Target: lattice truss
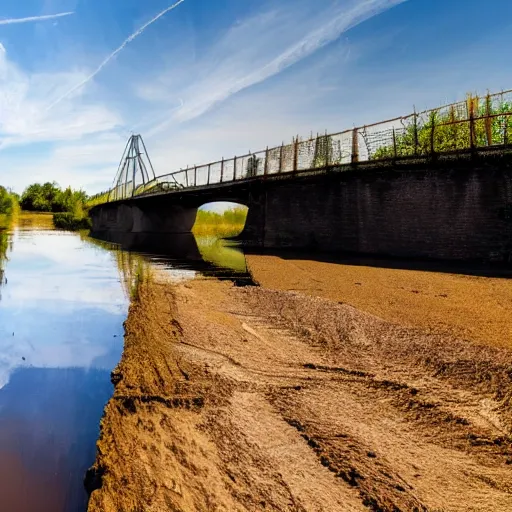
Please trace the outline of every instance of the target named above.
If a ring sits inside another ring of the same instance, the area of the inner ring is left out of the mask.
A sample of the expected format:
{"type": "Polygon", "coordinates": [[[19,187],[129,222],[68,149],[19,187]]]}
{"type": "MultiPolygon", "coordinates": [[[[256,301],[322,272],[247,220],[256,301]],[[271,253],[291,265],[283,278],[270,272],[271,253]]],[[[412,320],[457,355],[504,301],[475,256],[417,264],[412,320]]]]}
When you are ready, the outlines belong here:
{"type": "Polygon", "coordinates": [[[141,135],[132,135],[127,142],[108,200],[118,200],[128,198],[138,194],[143,193],[150,184],[155,182],[156,178],[154,170],[144,142],[141,135]]]}

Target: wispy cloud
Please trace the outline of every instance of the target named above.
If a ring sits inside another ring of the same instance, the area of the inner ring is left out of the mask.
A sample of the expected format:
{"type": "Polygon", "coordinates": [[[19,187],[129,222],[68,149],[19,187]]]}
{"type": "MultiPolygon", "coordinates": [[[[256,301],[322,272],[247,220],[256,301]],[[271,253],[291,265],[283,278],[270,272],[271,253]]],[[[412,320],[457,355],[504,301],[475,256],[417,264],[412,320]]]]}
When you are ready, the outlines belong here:
{"type": "Polygon", "coordinates": [[[0,42],[0,149],[38,142],[51,142],[69,140],[75,140],[87,135],[110,131],[122,124],[122,119],[116,112],[98,102],[82,104],[64,104],[49,115],[44,108],[52,96],[69,88],[71,84],[83,79],[84,74],[80,72],[29,73],[21,68],[10,58],[0,42]]]}
{"type": "Polygon", "coordinates": [[[148,27],[169,12],[176,8],[186,0],[180,0],[162,11],[128,37],[119,47],[106,57],[102,63],[98,66],[94,72],[89,75],[83,80],[70,89],[62,95],[58,97],[55,101],[48,106],[47,110],[52,108],[64,99],[84,86],[97,75],[100,73],[105,66],[130,43],[143,33],[148,27]]]}
{"type": "Polygon", "coordinates": [[[32,22],[50,20],[63,17],[69,16],[74,14],[74,12],[64,12],[62,13],[48,15],[36,16],[30,17],[20,18],[0,19],[0,25],[4,25],[25,23],[32,22]]]}
{"type": "Polygon", "coordinates": [[[408,0],[333,0],[324,9],[317,6],[313,10],[311,2],[299,2],[294,9],[272,7],[267,11],[248,18],[232,26],[222,38],[195,65],[194,81],[187,84],[186,88],[170,91],[165,78],[161,79],[162,91],[160,95],[154,84],[142,86],[139,91],[142,98],[183,98],[183,108],[170,110],[161,124],[157,123],[151,133],[155,135],[173,123],[187,121],[200,116],[216,105],[249,87],[263,82],[305,59],[341,36],[344,32],[377,15],[408,0]]]}

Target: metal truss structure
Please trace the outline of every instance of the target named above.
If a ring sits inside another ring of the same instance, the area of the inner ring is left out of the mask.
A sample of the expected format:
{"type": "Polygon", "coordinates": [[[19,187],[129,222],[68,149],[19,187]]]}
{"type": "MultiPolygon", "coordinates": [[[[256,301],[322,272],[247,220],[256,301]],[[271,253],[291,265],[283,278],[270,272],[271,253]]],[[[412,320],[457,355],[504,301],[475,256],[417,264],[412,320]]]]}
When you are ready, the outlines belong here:
{"type": "Polygon", "coordinates": [[[129,139],[125,148],[112,188],[109,193],[108,201],[114,201],[129,198],[142,193],[146,191],[149,185],[156,183],[156,176],[149,156],[145,145],[141,135],[132,135],[129,139]]]}

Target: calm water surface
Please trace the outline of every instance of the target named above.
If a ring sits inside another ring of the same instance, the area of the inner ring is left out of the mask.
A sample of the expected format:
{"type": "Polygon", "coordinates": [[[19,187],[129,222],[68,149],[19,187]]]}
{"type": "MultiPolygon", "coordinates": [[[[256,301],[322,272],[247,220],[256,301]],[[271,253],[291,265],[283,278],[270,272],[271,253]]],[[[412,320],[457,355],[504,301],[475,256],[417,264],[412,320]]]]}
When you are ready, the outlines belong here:
{"type": "Polygon", "coordinates": [[[112,392],[109,375],[119,359],[122,349],[122,324],[126,316],[128,303],[113,254],[81,239],[79,235],[48,230],[48,218],[21,218],[19,226],[2,234],[5,251],[1,254],[3,271],[0,305],[0,510],[8,512],[38,512],[83,511],[86,506],[86,495],[83,488],[84,473],[94,460],[99,421],[105,404],[112,392]]]}
{"type": "Polygon", "coordinates": [[[14,227],[0,229],[0,512],[85,512],[87,499],[83,486],[84,471],[93,463],[101,413],[113,390],[109,374],[119,360],[122,352],[123,326],[129,304],[130,282],[139,263],[157,265],[179,280],[200,275],[239,279],[243,285],[248,282],[243,253],[210,240],[195,240],[192,235],[174,239],[142,235],[104,243],[79,234],[52,230],[51,216],[22,215],[14,227]]]}

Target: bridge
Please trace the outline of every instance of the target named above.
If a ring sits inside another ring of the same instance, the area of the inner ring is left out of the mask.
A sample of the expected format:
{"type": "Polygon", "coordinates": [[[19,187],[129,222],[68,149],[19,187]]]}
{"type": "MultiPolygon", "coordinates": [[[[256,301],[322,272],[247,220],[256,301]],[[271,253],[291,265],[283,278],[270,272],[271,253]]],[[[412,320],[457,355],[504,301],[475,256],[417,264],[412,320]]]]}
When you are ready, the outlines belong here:
{"type": "Polygon", "coordinates": [[[91,210],[93,233],[113,232],[167,234],[189,233],[194,225],[197,209],[206,203],[229,200],[249,207],[246,225],[240,238],[246,246],[264,248],[302,248],[372,255],[444,259],[512,262],[512,91],[482,98],[470,98],[466,101],[333,134],[318,135],[304,140],[295,137],[292,143],[237,157],[179,170],[166,175],[156,176],[142,138],[135,134],[128,142],[107,201],[91,210]]]}

